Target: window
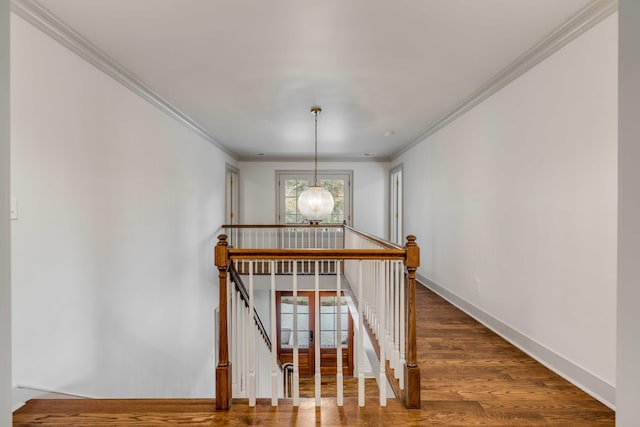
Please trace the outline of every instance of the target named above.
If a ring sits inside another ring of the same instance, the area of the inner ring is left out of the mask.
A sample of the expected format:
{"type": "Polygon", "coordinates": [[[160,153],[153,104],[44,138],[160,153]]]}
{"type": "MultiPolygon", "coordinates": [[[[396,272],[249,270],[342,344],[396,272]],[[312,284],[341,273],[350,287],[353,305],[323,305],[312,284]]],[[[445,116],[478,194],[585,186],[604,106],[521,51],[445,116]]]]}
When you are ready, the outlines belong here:
{"type": "MultiPolygon", "coordinates": [[[[294,339],[291,333],[293,330],[293,320],[294,315],[293,306],[294,300],[293,296],[287,295],[280,298],[280,348],[293,348],[294,339]]],[[[298,297],[297,317],[298,317],[297,327],[298,335],[298,347],[304,349],[309,349],[310,326],[309,309],[309,303],[310,297],[306,295],[298,297]]]]}
{"type": "MultiPolygon", "coordinates": [[[[313,184],[313,171],[277,171],[278,205],[278,222],[282,224],[303,224],[307,223],[297,208],[298,197],[304,190],[313,184]]],[[[351,171],[342,171],[324,172],[318,171],[318,184],[328,190],[334,196],[334,209],[330,216],[321,223],[328,224],[341,224],[345,221],[351,225],[351,171]]]]}
{"type": "MultiPolygon", "coordinates": [[[[320,296],[320,344],[322,348],[336,348],[337,327],[336,316],[338,308],[336,296],[320,296]]],[[[347,302],[345,298],[341,298],[341,304],[340,311],[341,315],[340,322],[342,348],[347,348],[349,335],[349,314],[347,302]]]]}

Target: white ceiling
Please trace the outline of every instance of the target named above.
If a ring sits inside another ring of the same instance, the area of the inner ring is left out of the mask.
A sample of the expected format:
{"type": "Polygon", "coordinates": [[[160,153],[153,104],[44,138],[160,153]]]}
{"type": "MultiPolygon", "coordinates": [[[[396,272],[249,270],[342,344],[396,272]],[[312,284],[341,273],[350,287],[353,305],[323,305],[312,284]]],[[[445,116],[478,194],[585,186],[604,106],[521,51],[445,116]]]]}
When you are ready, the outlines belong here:
{"type": "Polygon", "coordinates": [[[578,12],[590,0],[325,0],[316,2],[293,0],[39,0],[40,4],[90,41],[169,102],[181,110],[239,158],[251,159],[264,152],[260,159],[313,157],[313,118],[308,109],[316,103],[324,109],[319,118],[319,157],[363,158],[366,152],[377,158],[389,158],[420,136],[427,128],[517,58],[578,12]]]}

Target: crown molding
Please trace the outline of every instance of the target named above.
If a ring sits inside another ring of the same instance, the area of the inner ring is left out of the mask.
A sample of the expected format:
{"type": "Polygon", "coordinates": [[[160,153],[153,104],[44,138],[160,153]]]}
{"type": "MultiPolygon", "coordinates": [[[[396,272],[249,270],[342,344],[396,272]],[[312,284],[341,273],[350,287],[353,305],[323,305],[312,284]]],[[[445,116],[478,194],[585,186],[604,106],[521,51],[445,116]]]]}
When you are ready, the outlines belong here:
{"type": "Polygon", "coordinates": [[[573,40],[618,10],[618,0],[593,0],[575,15],[515,60],[493,77],[477,90],[431,124],[418,135],[410,141],[408,145],[390,157],[393,161],[422,141],[458,118],[497,92],[573,40]]]}
{"type": "MultiPolygon", "coordinates": [[[[242,161],[307,161],[301,158],[291,158],[279,156],[269,160],[240,156],[218,141],[202,126],[177,107],[158,94],[109,56],[34,0],[11,0],[11,11],[24,19],[111,77],[214,145],[235,160],[242,161]]],[[[423,140],[455,120],[482,102],[549,56],[618,10],[618,0],[593,0],[574,16],[498,73],[472,94],[459,103],[410,141],[408,145],[388,158],[353,159],[337,156],[323,161],[365,161],[382,162],[393,161],[423,140]]]]}
{"type": "Polygon", "coordinates": [[[159,109],[214,145],[232,158],[237,160],[237,155],[218,141],[202,126],[177,107],[166,100],[109,56],[72,28],[59,19],[35,0],[11,0],[11,11],[22,18],[108,75],[159,109]]]}

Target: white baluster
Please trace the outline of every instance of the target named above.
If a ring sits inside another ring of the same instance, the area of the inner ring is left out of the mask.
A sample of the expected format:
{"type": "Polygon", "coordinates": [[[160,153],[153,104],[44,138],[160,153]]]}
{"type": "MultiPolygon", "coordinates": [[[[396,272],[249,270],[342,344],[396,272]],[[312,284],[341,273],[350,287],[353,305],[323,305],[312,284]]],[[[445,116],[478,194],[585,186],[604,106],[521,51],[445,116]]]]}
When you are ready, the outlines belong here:
{"type": "Polygon", "coordinates": [[[376,300],[370,297],[373,290],[372,281],[372,261],[368,260],[364,262],[366,267],[367,267],[365,271],[366,279],[363,283],[367,283],[367,286],[365,290],[365,297],[364,301],[366,309],[365,314],[367,320],[372,329],[375,334],[375,324],[372,319],[372,311],[371,302],[376,300]]]}
{"type": "MultiPolygon", "coordinates": [[[[246,248],[245,243],[245,229],[240,229],[242,230],[239,230],[241,237],[241,241],[239,242],[240,246],[238,247],[242,248],[246,248]]],[[[241,264],[242,270],[243,274],[247,271],[246,266],[246,260],[240,260],[239,263],[239,267],[241,264]]]]}
{"type": "MultiPolygon", "coordinates": [[[[311,248],[310,241],[310,229],[302,229],[302,248],[311,248]],[[305,233],[307,237],[307,242],[305,245],[305,233]]],[[[310,273],[311,266],[311,262],[312,261],[308,260],[306,262],[302,260],[303,267],[303,271],[306,273],[310,273]]]]}
{"type": "MultiPolygon", "coordinates": [[[[244,347],[246,338],[245,334],[241,333],[238,336],[238,386],[240,393],[244,398],[245,388],[245,378],[244,373],[245,365],[244,360],[246,352],[244,347]]],[[[245,331],[244,318],[244,303],[238,297],[238,327],[241,331],[245,331]]]]}
{"type": "Polygon", "coordinates": [[[359,369],[358,370],[358,405],[361,407],[365,406],[365,398],[364,369],[364,342],[363,331],[364,327],[363,306],[363,261],[359,259],[358,264],[358,318],[359,316],[358,325],[358,340],[357,349],[359,369]]]}
{"type": "Polygon", "coordinates": [[[230,289],[229,308],[230,330],[229,335],[230,339],[229,360],[231,361],[232,371],[232,396],[237,393],[237,375],[236,356],[237,358],[236,342],[238,338],[238,326],[236,316],[237,311],[236,306],[237,293],[234,286],[231,283],[229,275],[227,275],[227,288],[230,289]]]}
{"type": "Polygon", "coordinates": [[[248,310],[244,302],[242,305],[242,314],[243,324],[242,328],[243,334],[242,332],[243,337],[242,341],[243,347],[242,351],[243,357],[242,365],[243,375],[243,386],[244,396],[247,397],[248,390],[247,385],[248,387],[248,335],[246,332],[249,326],[248,321],[248,310]]]}
{"type": "Polygon", "coordinates": [[[256,341],[255,335],[256,327],[253,317],[254,309],[254,278],[253,276],[254,264],[252,261],[249,265],[249,305],[248,309],[249,315],[248,341],[249,345],[248,354],[248,366],[249,376],[248,387],[249,407],[255,407],[256,403],[256,368],[255,361],[256,351],[255,347],[256,341]]]}
{"type": "Polygon", "coordinates": [[[236,355],[235,358],[235,367],[237,379],[236,384],[239,397],[242,392],[242,366],[241,359],[242,355],[241,348],[241,344],[243,339],[242,318],[242,310],[243,308],[240,296],[236,292],[235,309],[235,314],[234,312],[237,335],[236,333],[237,339],[235,343],[234,342],[236,355]]]}
{"type": "Polygon", "coordinates": [[[297,294],[298,296],[297,273],[297,260],[294,260],[293,281],[293,332],[294,336],[293,345],[293,406],[299,406],[299,364],[298,341],[298,301],[297,294]]]}
{"type": "Polygon", "coordinates": [[[383,261],[384,267],[382,270],[382,284],[381,284],[384,296],[384,304],[382,308],[384,312],[383,345],[385,345],[385,354],[391,365],[392,360],[392,349],[390,340],[391,338],[389,329],[392,324],[392,317],[390,313],[392,306],[392,302],[389,284],[389,260],[383,261]]]}
{"type": "MultiPolygon", "coordinates": [[[[320,338],[318,335],[314,336],[315,358],[315,403],[318,408],[321,404],[321,376],[320,343],[320,338]]],[[[315,319],[316,331],[321,330],[320,325],[320,309],[319,286],[319,264],[318,260],[315,260],[314,265],[315,275],[314,273],[315,281],[315,319]]]]}
{"type": "Polygon", "coordinates": [[[277,349],[280,343],[277,342],[277,323],[276,312],[275,269],[275,262],[270,260],[271,286],[271,340],[272,344],[271,355],[271,390],[272,406],[278,406],[278,394],[277,349]]]}
{"type": "Polygon", "coordinates": [[[386,261],[378,261],[379,267],[378,277],[379,285],[378,299],[379,327],[380,334],[378,339],[380,355],[379,356],[380,360],[379,375],[379,386],[380,406],[384,407],[387,405],[386,388],[386,373],[385,364],[386,360],[385,329],[385,292],[383,292],[384,286],[384,274],[386,261]]]}
{"type": "Polygon", "coordinates": [[[374,328],[374,332],[378,341],[378,345],[380,345],[382,341],[381,336],[379,317],[379,310],[380,308],[378,303],[379,299],[380,287],[379,272],[379,268],[380,260],[370,260],[371,269],[372,283],[373,284],[372,289],[371,301],[373,322],[374,328]]]}
{"type": "Polygon", "coordinates": [[[240,396],[242,391],[241,382],[242,376],[241,370],[242,366],[241,361],[241,343],[243,338],[242,331],[243,333],[242,324],[241,313],[240,309],[241,309],[239,300],[240,300],[239,295],[236,295],[235,304],[234,321],[236,325],[237,335],[237,339],[235,343],[235,351],[236,353],[234,363],[235,361],[236,380],[238,396],[240,396]]]}
{"type": "MultiPolygon", "coordinates": [[[[336,340],[337,344],[336,348],[337,366],[336,380],[337,382],[337,406],[342,407],[343,405],[343,376],[342,353],[342,338],[341,315],[342,311],[341,294],[341,276],[338,272],[336,275],[336,282],[337,310],[336,326],[337,334],[336,340]]],[[[339,272],[339,261],[336,261],[336,268],[339,272]]]]}
{"type": "MultiPolygon", "coordinates": [[[[254,338],[255,338],[253,345],[256,355],[254,356],[255,364],[254,376],[255,380],[255,395],[254,399],[261,396],[261,372],[262,372],[261,368],[262,362],[261,364],[262,348],[264,343],[261,339],[261,333],[256,333],[254,338]]],[[[257,327],[254,321],[252,326],[257,327]]]]}
{"type": "MultiPolygon", "coordinates": [[[[400,351],[400,370],[404,371],[404,366],[406,362],[406,354],[405,331],[406,320],[405,313],[406,304],[405,297],[404,270],[404,265],[403,265],[399,275],[400,303],[400,312],[399,316],[400,320],[400,343],[399,347],[400,351]]],[[[400,374],[399,383],[399,387],[404,390],[404,372],[400,374]]]]}
{"type": "Polygon", "coordinates": [[[400,264],[396,260],[393,264],[393,273],[392,277],[393,281],[393,308],[394,306],[393,314],[394,318],[393,323],[393,373],[396,378],[400,378],[400,278],[400,264]]]}
{"type": "MultiPolygon", "coordinates": [[[[263,229],[259,229],[258,228],[261,239],[260,249],[261,248],[265,248],[265,238],[266,240],[265,234],[265,230],[263,229]]],[[[266,261],[265,260],[261,260],[261,274],[264,274],[265,270],[265,265],[266,261]]]]}

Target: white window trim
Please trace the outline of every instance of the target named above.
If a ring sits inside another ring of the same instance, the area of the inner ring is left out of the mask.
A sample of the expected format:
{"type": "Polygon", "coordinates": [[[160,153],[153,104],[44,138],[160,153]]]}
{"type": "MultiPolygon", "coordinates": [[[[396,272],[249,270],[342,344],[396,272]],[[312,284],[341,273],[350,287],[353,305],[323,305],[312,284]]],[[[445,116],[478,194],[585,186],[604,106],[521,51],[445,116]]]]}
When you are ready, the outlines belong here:
{"type": "MultiPolygon", "coordinates": [[[[353,170],[317,170],[318,180],[322,179],[324,177],[329,177],[337,175],[346,175],[348,181],[345,185],[345,218],[347,225],[353,226],[353,170]]],[[[277,224],[284,224],[283,200],[284,198],[281,182],[283,176],[298,175],[313,176],[314,172],[313,170],[276,170],[276,216],[277,224]]]]}

